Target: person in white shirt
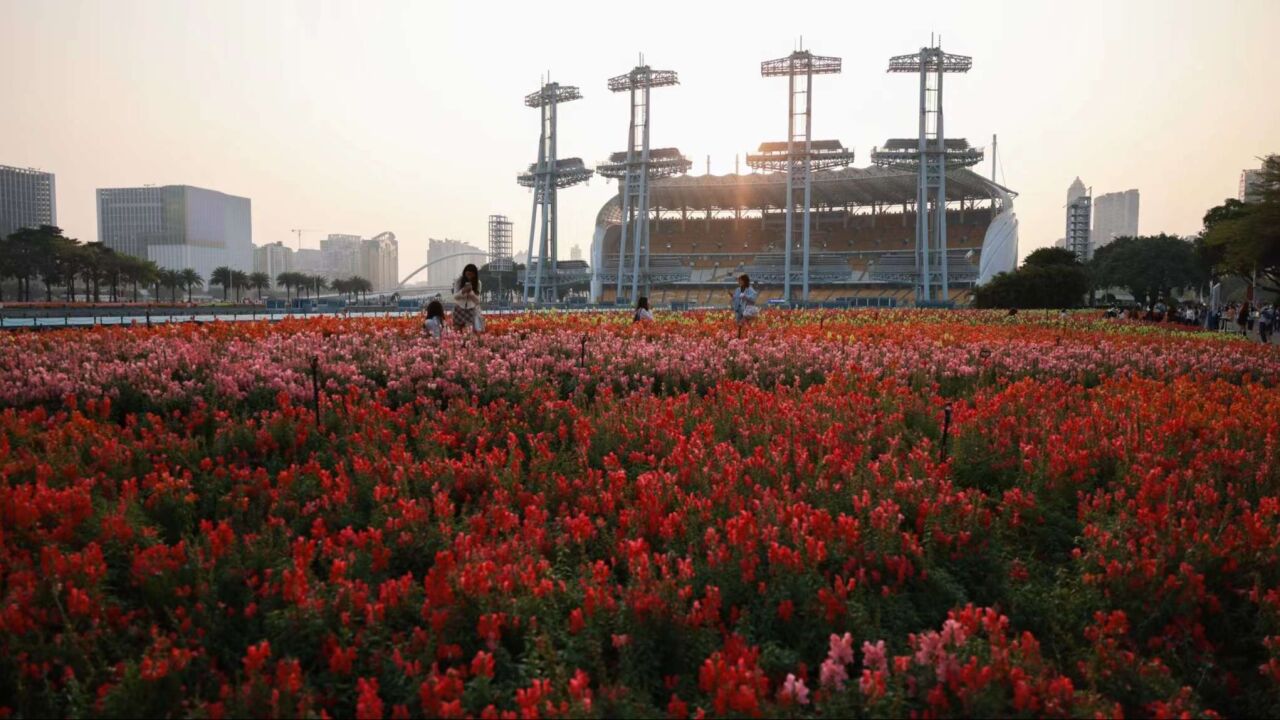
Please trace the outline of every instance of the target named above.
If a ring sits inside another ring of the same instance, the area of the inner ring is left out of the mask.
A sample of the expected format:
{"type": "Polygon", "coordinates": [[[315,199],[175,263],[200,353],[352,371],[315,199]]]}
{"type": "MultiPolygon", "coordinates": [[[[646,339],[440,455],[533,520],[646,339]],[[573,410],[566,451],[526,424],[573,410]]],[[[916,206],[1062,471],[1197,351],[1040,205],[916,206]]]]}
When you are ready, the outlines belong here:
{"type": "Polygon", "coordinates": [[[738,277],[738,287],[731,292],[732,304],[736,322],[741,325],[759,315],[759,308],[756,302],[758,295],[757,291],[751,287],[750,278],[746,273],[738,277]]]}
{"type": "Polygon", "coordinates": [[[647,297],[640,297],[633,317],[633,322],[652,322],[654,318],[649,306],[649,302],[647,297]]]}
{"type": "Polygon", "coordinates": [[[473,264],[467,264],[464,268],[462,276],[455,282],[453,298],[455,302],[453,313],[453,323],[455,330],[461,332],[465,330],[479,331],[482,327],[480,308],[480,284],[477,267],[473,264]]]}
{"type": "Polygon", "coordinates": [[[438,300],[433,299],[426,307],[426,318],[424,322],[424,329],[433,339],[441,339],[444,328],[444,312],[442,303],[438,300]]]}

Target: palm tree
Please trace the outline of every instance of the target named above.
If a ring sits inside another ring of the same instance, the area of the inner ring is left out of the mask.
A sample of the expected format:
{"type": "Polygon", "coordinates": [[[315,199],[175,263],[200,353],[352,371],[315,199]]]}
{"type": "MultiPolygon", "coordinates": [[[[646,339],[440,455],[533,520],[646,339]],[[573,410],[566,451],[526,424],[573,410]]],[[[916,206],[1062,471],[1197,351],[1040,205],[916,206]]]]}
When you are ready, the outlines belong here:
{"type": "Polygon", "coordinates": [[[171,290],[171,302],[176,304],[176,300],[178,288],[183,285],[182,273],[169,269],[159,270],[159,282],[162,286],[171,290]]]}
{"type": "Polygon", "coordinates": [[[232,276],[232,281],[236,296],[236,301],[239,302],[241,298],[241,292],[249,287],[249,274],[239,270],[234,270],[232,276]]]}
{"type": "Polygon", "coordinates": [[[192,287],[203,287],[204,283],[203,277],[195,270],[191,268],[186,268],[179,272],[180,283],[186,291],[187,295],[187,302],[190,303],[192,299],[192,287]]]}
{"type": "Polygon", "coordinates": [[[291,272],[284,272],[277,275],[276,280],[277,285],[286,288],[286,301],[288,304],[291,300],[291,288],[296,285],[296,281],[297,273],[291,272]]]}
{"type": "Polygon", "coordinates": [[[86,300],[90,296],[89,287],[92,283],[92,302],[101,302],[101,284],[108,279],[112,250],[100,242],[93,242],[85,245],[86,251],[81,272],[86,284],[86,300]]]}
{"type": "Polygon", "coordinates": [[[248,276],[248,286],[256,290],[258,294],[258,299],[262,300],[262,291],[271,287],[271,278],[266,272],[254,272],[248,276]]]}
{"type": "Polygon", "coordinates": [[[348,281],[342,278],[336,278],[331,283],[331,288],[340,294],[345,294],[347,291],[347,283],[348,281]]]}
{"type": "Polygon", "coordinates": [[[355,277],[353,280],[356,286],[354,291],[360,293],[363,298],[367,301],[367,297],[366,293],[374,289],[371,281],[362,277],[355,277]]]}
{"type": "Polygon", "coordinates": [[[159,267],[154,262],[130,257],[126,257],[125,276],[132,285],[133,302],[138,302],[138,290],[140,285],[144,286],[151,284],[159,271],[159,267]]]}
{"type": "Polygon", "coordinates": [[[219,285],[223,288],[224,296],[224,301],[228,299],[228,294],[233,282],[233,270],[226,266],[219,266],[212,271],[209,281],[210,286],[219,285]]]}

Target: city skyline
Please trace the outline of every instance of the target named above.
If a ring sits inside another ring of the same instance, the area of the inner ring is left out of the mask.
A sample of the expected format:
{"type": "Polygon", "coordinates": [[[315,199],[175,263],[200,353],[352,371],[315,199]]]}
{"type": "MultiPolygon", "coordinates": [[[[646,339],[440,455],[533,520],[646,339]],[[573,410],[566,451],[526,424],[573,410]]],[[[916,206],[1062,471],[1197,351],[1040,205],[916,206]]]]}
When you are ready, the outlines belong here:
{"type": "MultiPolygon", "coordinates": [[[[293,228],[322,228],[303,240],[312,249],[325,232],[352,227],[393,229],[399,238],[402,276],[424,261],[429,237],[455,237],[483,247],[490,212],[507,214],[515,227],[513,250],[526,250],[530,197],[514,176],[536,158],[537,116],[520,102],[549,68],[553,79],[582,87],[584,98],[561,116],[561,155],[582,157],[591,167],[625,145],[626,101],[608,93],[604,79],[630,67],[642,49],[648,62],[679,70],[682,84],[668,91],[655,119],[654,145],[680,147],[694,162],[694,174],[733,172],[736,157],[785,134],[785,92],[759,76],[759,61],[793,50],[802,34],[805,47],[844,58],[844,74],[824,85],[815,103],[814,134],[842,140],[866,167],[872,145],[915,131],[914,90],[884,74],[885,57],[928,44],[930,32],[941,32],[945,49],[974,56],[974,71],[948,83],[947,134],[986,147],[999,134],[999,182],[1019,192],[1020,256],[1052,244],[1062,232],[1062,186],[1079,174],[1095,188],[1141,187],[1145,231],[1194,234],[1206,208],[1236,195],[1241,169],[1257,166],[1256,157],[1280,149],[1279,100],[1260,92],[1272,52],[1265,32],[1280,16],[1276,3],[1238,1],[1228,12],[1188,2],[1109,5],[1113,21],[1084,37],[1056,32],[1055,9],[993,2],[964,8],[928,3],[913,12],[812,4],[767,27],[755,21],[764,5],[739,7],[732,14],[670,5],[690,25],[711,29],[695,38],[661,32],[660,12],[605,39],[590,31],[589,5],[558,5],[550,14],[571,18],[565,30],[576,42],[526,51],[524,30],[544,22],[531,8],[511,8],[507,24],[488,35],[478,34],[479,15],[452,4],[435,11],[393,2],[371,12],[345,6],[218,4],[27,2],[3,1],[0,16],[23,31],[0,48],[16,102],[0,120],[0,164],[40,168],[58,176],[58,219],[68,234],[87,241],[97,237],[93,192],[99,188],[173,183],[208,187],[252,199],[254,243],[294,242],[293,228]],[[55,39],[68,50],[39,64],[17,62],[55,39]],[[845,19],[866,27],[895,27],[850,41],[845,19]],[[343,40],[363,48],[358,58],[325,51],[343,40]],[[1193,58],[1179,49],[1189,44],[1202,48],[1193,58]]],[[[589,246],[596,213],[617,187],[598,178],[560,194],[561,255],[574,245],[589,246]]],[[[989,178],[989,161],[974,170],[989,178]]]]}

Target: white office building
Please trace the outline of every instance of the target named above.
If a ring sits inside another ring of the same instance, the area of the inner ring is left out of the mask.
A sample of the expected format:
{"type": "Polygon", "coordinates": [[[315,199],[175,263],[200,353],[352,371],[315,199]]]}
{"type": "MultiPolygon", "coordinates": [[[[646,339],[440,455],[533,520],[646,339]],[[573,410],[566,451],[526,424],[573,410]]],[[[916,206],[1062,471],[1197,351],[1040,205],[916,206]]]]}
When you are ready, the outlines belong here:
{"type": "Polygon", "coordinates": [[[38,170],[0,165],[0,239],[22,228],[34,228],[43,225],[57,226],[55,175],[38,170]]]}
{"type": "Polygon", "coordinates": [[[1091,242],[1093,251],[1108,244],[1118,237],[1136,237],[1139,232],[1139,216],[1140,194],[1136,188],[1125,191],[1102,194],[1093,199],[1093,226],[1091,234],[1091,242]]]}
{"type": "Polygon", "coordinates": [[[214,269],[222,265],[246,272],[252,271],[254,263],[251,223],[251,204],[249,199],[206,189],[182,185],[98,189],[97,200],[99,241],[118,252],[153,261],[162,268],[176,270],[195,269],[207,282],[214,269]]]}

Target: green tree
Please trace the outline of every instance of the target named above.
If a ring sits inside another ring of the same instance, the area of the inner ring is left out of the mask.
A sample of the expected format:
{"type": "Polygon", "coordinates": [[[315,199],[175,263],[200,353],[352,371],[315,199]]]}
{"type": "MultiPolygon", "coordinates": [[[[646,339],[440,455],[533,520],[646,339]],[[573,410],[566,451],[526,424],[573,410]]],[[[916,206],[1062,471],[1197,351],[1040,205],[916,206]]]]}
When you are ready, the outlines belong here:
{"type": "Polygon", "coordinates": [[[1053,247],[1047,247],[1035,250],[1026,257],[1023,262],[1023,267],[1077,266],[1079,262],[1074,252],[1065,248],[1053,247]]]}
{"type": "Polygon", "coordinates": [[[65,237],[56,227],[44,226],[39,230],[48,232],[38,245],[39,255],[36,260],[37,269],[44,287],[47,302],[53,302],[53,287],[74,283],[75,268],[73,264],[67,261],[72,258],[77,244],[75,240],[65,237]]]}
{"type": "Polygon", "coordinates": [[[367,293],[373,290],[373,285],[371,281],[362,277],[357,276],[352,278],[352,281],[354,285],[354,292],[359,293],[363,299],[367,301],[367,293]]]}
{"type": "Polygon", "coordinates": [[[248,286],[257,291],[258,299],[262,300],[262,292],[271,288],[271,278],[266,272],[253,272],[248,277],[248,286]]]}
{"type": "Polygon", "coordinates": [[[233,276],[234,271],[230,268],[226,266],[219,266],[212,271],[209,281],[210,286],[218,285],[222,287],[224,295],[224,301],[228,299],[229,292],[233,284],[234,277],[233,276]]]}
{"type": "Polygon", "coordinates": [[[339,278],[332,281],[331,286],[334,291],[344,295],[350,296],[353,291],[351,283],[351,280],[339,278]]]}
{"type": "Polygon", "coordinates": [[[232,270],[231,281],[236,297],[236,302],[239,302],[241,298],[241,291],[249,287],[249,277],[247,273],[239,270],[232,270]]]}
{"type": "MultiPolygon", "coordinates": [[[[31,280],[36,277],[53,279],[57,265],[52,261],[54,250],[55,238],[62,238],[62,230],[54,226],[45,225],[35,228],[21,228],[0,241],[0,278],[8,276],[17,280],[17,301],[31,301],[31,280]]],[[[46,281],[46,294],[49,295],[49,286],[46,281]]]]}
{"type": "Polygon", "coordinates": [[[114,251],[100,242],[92,242],[83,246],[85,250],[82,258],[81,275],[86,284],[86,300],[91,298],[92,302],[97,303],[101,301],[101,287],[110,281],[110,275],[114,262],[114,251]]]}
{"type": "Polygon", "coordinates": [[[153,262],[128,256],[122,256],[122,278],[132,286],[132,302],[138,302],[139,296],[139,286],[145,286],[153,283],[160,269],[153,262]]]}
{"type": "Polygon", "coordinates": [[[204,285],[204,279],[196,269],[186,268],[178,272],[180,284],[186,292],[188,304],[192,301],[192,289],[197,287],[202,288],[204,285]]]}
{"type": "Polygon", "coordinates": [[[1197,252],[1194,244],[1175,236],[1162,234],[1154,236],[1121,237],[1098,249],[1090,263],[1090,276],[1095,287],[1120,287],[1129,291],[1136,300],[1145,300],[1149,306],[1159,299],[1171,297],[1172,292],[1195,286],[1208,279],[1208,271],[1197,252]]]}
{"type": "Polygon", "coordinates": [[[1088,289],[1088,276],[1072,251],[1056,248],[1042,248],[1031,253],[1020,268],[1013,272],[1000,273],[975,291],[975,306],[982,308],[1062,308],[1078,306],[1088,289]]]}
{"type": "Polygon", "coordinates": [[[1243,203],[1237,200],[1227,200],[1222,205],[1209,209],[1204,218],[1203,243],[1216,272],[1252,279],[1256,273],[1266,289],[1280,293],[1280,155],[1271,155],[1264,160],[1261,175],[1258,202],[1243,203]]]}
{"type": "Polygon", "coordinates": [[[276,280],[277,285],[286,288],[286,302],[291,302],[291,288],[298,286],[298,273],[289,271],[290,272],[283,272],[277,275],[276,280]]]}

